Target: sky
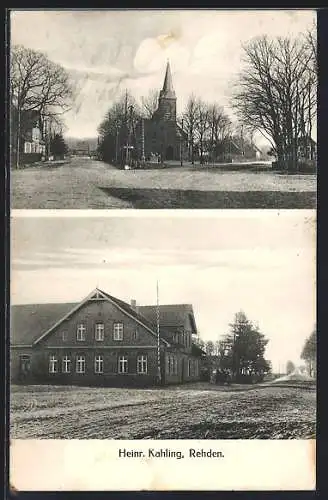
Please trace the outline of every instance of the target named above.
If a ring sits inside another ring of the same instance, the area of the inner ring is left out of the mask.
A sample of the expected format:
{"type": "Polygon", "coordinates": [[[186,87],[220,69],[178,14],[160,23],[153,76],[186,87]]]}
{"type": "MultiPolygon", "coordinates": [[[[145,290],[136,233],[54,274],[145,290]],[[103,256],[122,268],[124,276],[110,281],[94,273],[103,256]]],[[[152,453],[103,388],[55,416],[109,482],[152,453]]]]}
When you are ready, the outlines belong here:
{"type": "Polygon", "coordinates": [[[31,210],[28,216],[12,218],[11,279],[11,304],[81,301],[96,287],[128,302],[134,298],[139,305],[156,304],[156,282],[159,282],[159,303],[189,303],[193,305],[197,327],[202,340],[217,340],[227,333],[236,312],[243,310],[249,319],[256,323],[269,340],[266,356],[272,361],[275,370],[283,369],[289,359],[297,363],[305,340],[315,326],[315,219],[312,211],[273,211],[243,211],[231,211],[225,213],[194,211],[190,217],[181,215],[177,212],[158,217],[134,212],[135,216],[121,214],[117,216],[94,214],[90,215],[38,217],[31,210]]]}
{"type": "Polygon", "coordinates": [[[241,68],[242,44],[254,37],[265,34],[272,36],[295,36],[306,31],[311,26],[316,15],[312,10],[190,10],[120,10],[13,11],[11,17],[11,44],[21,44],[29,48],[45,52],[50,59],[62,65],[70,74],[76,86],[76,101],[71,111],[65,115],[66,135],[78,138],[93,137],[97,135],[97,128],[114,100],[127,88],[139,99],[153,89],[160,89],[163,83],[166,63],[170,59],[174,87],[177,95],[177,111],[181,113],[191,92],[207,101],[220,103],[231,114],[229,103],[232,86],[241,68]]]}

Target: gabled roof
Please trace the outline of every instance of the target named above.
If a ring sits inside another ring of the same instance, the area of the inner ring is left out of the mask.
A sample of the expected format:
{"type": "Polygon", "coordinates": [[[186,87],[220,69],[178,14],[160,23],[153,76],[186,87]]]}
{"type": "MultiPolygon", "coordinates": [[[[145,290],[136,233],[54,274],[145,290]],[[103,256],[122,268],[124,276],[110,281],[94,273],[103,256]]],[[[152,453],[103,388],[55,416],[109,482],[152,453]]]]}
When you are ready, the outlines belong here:
{"type": "MultiPolygon", "coordinates": [[[[196,334],[197,330],[194,317],[193,308],[191,304],[173,304],[169,305],[159,305],[159,313],[160,325],[164,327],[182,327],[185,325],[187,317],[191,321],[193,332],[196,334]]],[[[140,314],[146,318],[151,324],[156,325],[157,317],[157,306],[153,305],[154,306],[139,306],[139,310],[140,314]]]]}
{"type": "Polygon", "coordinates": [[[77,303],[49,303],[47,304],[41,304],[15,305],[11,306],[11,313],[10,317],[11,327],[11,340],[14,345],[31,345],[35,341],[47,330],[75,307],[79,304],[77,303]]]}
{"type": "MultiPolygon", "coordinates": [[[[78,303],[52,304],[18,305],[11,307],[11,331],[12,345],[23,345],[25,346],[35,344],[48,335],[67,318],[69,317],[86,303],[91,300],[100,300],[102,298],[111,302],[117,306],[121,311],[134,319],[141,324],[154,335],[157,335],[154,329],[154,325],[145,317],[139,313],[127,303],[108,294],[100,289],[96,288],[85,299],[78,303]]],[[[161,341],[168,345],[168,342],[162,336],[161,341]]],[[[166,332],[162,330],[163,336],[166,332]]]]}

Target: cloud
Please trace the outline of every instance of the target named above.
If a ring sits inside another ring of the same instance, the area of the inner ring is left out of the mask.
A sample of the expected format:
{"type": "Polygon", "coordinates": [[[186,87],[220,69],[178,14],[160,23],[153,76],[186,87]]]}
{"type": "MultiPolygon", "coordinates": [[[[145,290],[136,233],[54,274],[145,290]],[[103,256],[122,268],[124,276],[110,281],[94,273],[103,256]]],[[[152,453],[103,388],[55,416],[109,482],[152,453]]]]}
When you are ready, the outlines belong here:
{"type": "Polygon", "coordinates": [[[133,63],[135,69],[141,73],[147,74],[152,73],[158,73],[162,71],[165,66],[167,59],[180,73],[188,67],[190,55],[189,50],[185,47],[171,34],[161,35],[156,38],[147,38],[142,41],[136,51],[133,63]]]}

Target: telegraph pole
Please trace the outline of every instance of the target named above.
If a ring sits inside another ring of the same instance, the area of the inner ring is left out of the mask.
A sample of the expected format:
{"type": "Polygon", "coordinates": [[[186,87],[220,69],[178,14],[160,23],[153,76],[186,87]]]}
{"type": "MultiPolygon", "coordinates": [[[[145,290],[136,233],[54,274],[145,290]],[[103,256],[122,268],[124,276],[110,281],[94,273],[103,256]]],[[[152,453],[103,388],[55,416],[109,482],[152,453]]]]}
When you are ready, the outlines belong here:
{"type": "Polygon", "coordinates": [[[125,100],[125,119],[126,137],[126,144],[125,149],[126,147],[125,156],[125,165],[128,165],[128,147],[129,135],[128,116],[128,109],[127,104],[128,98],[127,91],[126,89],[125,100]]]}
{"type": "Polygon", "coordinates": [[[160,323],[159,302],[159,289],[158,280],[157,282],[157,306],[156,310],[157,314],[156,313],[157,319],[157,373],[158,383],[160,386],[161,380],[161,370],[160,349],[160,323]]]}
{"type": "Polygon", "coordinates": [[[183,146],[182,148],[183,140],[183,118],[182,120],[181,126],[180,143],[180,164],[182,167],[183,163],[183,146]]]}
{"type": "Polygon", "coordinates": [[[142,128],[142,147],[141,162],[144,166],[145,162],[145,139],[144,122],[144,118],[142,118],[141,126],[142,128]]]}

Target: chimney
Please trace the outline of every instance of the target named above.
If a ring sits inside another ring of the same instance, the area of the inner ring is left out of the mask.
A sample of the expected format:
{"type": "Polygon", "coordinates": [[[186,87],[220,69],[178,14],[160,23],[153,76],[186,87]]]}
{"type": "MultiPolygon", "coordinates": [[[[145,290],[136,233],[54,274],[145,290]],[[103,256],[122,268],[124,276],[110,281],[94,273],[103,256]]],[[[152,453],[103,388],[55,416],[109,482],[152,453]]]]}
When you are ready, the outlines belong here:
{"type": "Polygon", "coordinates": [[[130,303],[132,310],[133,308],[136,312],[137,310],[137,304],[135,299],[131,299],[131,303],[130,303]]]}

